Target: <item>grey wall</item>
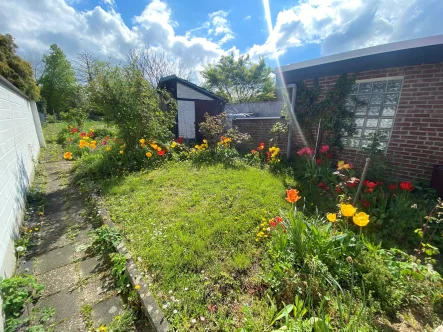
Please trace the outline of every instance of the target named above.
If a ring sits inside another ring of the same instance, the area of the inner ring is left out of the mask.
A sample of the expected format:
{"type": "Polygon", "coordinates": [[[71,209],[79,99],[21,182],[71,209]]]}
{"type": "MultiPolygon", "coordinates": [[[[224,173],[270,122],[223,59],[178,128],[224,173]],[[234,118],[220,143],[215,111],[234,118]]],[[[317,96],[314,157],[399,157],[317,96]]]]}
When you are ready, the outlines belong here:
{"type": "Polygon", "coordinates": [[[228,113],[254,113],[253,117],[254,116],[261,117],[279,117],[280,113],[284,106],[284,102],[281,100],[274,101],[265,102],[249,103],[229,103],[225,105],[225,111],[228,113]]]}

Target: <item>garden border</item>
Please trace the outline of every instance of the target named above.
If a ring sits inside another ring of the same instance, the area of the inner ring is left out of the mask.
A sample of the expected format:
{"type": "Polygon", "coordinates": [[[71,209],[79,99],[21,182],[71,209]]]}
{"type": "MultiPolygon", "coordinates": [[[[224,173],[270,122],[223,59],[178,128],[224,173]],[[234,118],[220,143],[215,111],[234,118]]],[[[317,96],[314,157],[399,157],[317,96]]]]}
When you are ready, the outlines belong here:
{"type": "MultiPolygon", "coordinates": [[[[151,326],[155,332],[166,332],[171,330],[170,326],[168,322],[152,294],[141,273],[134,262],[132,257],[126,247],[123,241],[115,248],[118,253],[123,255],[127,258],[126,265],[126,270],[132,285],[139,298],[144,315],[147,317],[151,326]],[[139,285],[141,288],[136,289],[134,285],[139,285]]],[[[99,196],[93,193],[90,194],[94,202],[98,213],[102,219],[103,223],[107,225],[112,229],[118,227],[113,223],[108,211],[104,207],[99,204],[99,196]]]]}

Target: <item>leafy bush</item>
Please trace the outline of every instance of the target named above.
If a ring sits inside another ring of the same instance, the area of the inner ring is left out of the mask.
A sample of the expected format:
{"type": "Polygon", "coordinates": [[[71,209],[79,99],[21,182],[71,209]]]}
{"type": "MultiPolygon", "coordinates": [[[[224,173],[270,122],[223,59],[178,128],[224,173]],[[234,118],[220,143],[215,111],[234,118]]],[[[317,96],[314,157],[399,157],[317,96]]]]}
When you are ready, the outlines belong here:
{"type": "Polygon", "coordinates": [[[73,108],[66,112],[61,112],[60,114],[60,118],[64,121],[71,125],[75,126],[79,128],[82,128],[84,124],[88,117],[88,113],[85,109],[81,108],[73,108]]]}
{"type": "Polygon", "coordinates": [[[116,125],[119,130],[119,136],[124,141],[126,151],[133,151],[138,148],[140,138],[152,140],[166,141],[172,137],[172,128],[175,123],[176,111],[176,102],[171,98],[167,92],[155,90],[137,69],[134,63],[122,67],[113,67],[109,65],[103,66],[98,76],[90,85],[90,98],[95,107],[103,111],[106,120],[116,125]]]}
{"type": "Polygon", "coordinates": [[[92,238],[93,242],[92,242],[91,246],[94,252],[98,254],[102,254],[111,253],[115,251],[115,247],[121,242],[123,238],[119,230],[115,228],[111,228],[107,225],[104,225],[94,230],[89,233],[92,238]]]}
{"type": "Polygon", "coordinates": [[[3,309],[7,318],[11,318],[11,323],[22,314],[25,305],[29,304],[36,300],[40,295],[44,288],[43,285],[38,283],[35,277],[31,275],[24,274],[4,279],[0,282],[1,295],[3,300],[3,309]]]}
{"type": "Polygon", "coordinates": [[[46,113],[45,118],[46,123],[54,123],[58,122],[58,119],[56,114],[47,114],[46,113]]]}

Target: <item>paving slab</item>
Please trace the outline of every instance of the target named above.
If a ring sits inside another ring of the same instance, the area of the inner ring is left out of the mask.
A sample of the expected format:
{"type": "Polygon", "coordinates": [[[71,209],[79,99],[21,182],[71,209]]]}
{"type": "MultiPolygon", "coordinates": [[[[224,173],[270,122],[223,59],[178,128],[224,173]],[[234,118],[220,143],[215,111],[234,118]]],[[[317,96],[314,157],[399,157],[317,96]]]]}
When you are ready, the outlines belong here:
{"type": "Polygon", "coordinates": [[[124,310],[121,299],[117,295],[107,299],[93,306],[92,311],[92,318],[95,326],[110,324],[115,316],[123,314],[124,310]]]}
{"type": "Polygon", "coordinates": [[[93,277],[88,280],[86,284],[81,286],[82,300],[84,303],[92,305],[102,301],[113,296],[117,294],[117,292],[114,287],[114,282],[113,277],[108,274],[101,274],[103,275],[93,277]]]}
{"type": "Polygon", "coordinates": [[[36,257],[37,261],[36,268],[36,275],[41,274],[60,267],[70,264],[72,260],[74,252],[74,245],[68,245],[61,248],[55,249],[42,254],[36,257]]]}
{"type": "Polygon", "coordinates": [[[98,257],[96,256],[79,262],[79,273],[81,278],[89,276],[105,271],[109,266],[107,266],[105,261],[103,257],[98,257]]]}
{"type": "Polygon", "coordinates": [[[46,286],[43,292],[42,296],[46,296],[50,294],[53,294],[62,290],[71,288],[74,285],[79,282],[79,278],[76,273],[74,264],[70,264],[59,268],[57,268],[37,276],[37,280],[46,286]]]}
{"type": "Polygon", "coordinates": [[[37,305],[37,308],[42,309],[46,307],[51,307],[55,308],[55,314],[47,323],[47,325],[56,324],[55,331],[88,331],[82,319],[80,310],[81,306],[81,294],[79,290],[75,290],[71,292],[65,289],[55,294],[42,299],[37,305]]]}

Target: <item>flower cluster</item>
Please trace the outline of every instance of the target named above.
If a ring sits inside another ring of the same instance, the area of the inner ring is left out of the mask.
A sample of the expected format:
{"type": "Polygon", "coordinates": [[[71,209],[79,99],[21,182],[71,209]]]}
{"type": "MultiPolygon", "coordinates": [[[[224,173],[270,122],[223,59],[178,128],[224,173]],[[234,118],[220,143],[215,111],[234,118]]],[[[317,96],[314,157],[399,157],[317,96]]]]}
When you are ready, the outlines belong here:
{"type": "Polygon", "coordinates": [[[204,151],[208,149],[209,148],[208,141],[205,139],[204,139],[202,144],[198,145],[195,145],[194,149],[192,149],[193,152],[198,151],[204,151]]]}
{"type": "Polygon", "coordinates": [[[155,153],[160,156],[164,156],[167,151],[166,148],[161,147],[161,146],[154,141],[150,142],[143,138],[142,137],[139,141],[139,143],[140,147],[145,150],[145,156],[150,159],[153,155],[155,153]],[[146,152],[146,147],[148,149],[146,152]]]}
{"type": "Polygon", "coordinates": [[[284,220],[283,218],[279,216],[274,216],[276,217],[271,219],[267,222],[263,217],[263,221],[257,228],[258,232],[256,235],[256,239],[255,239],[257,242],[263,239],[265,239],[269,237],[271,232],[278,227],[278,226],[282,228],[285,233],[286,229],[284,224],[284,220]]]}
{"type": "MultiPolygon", "coordinates": [[[[340,203],[340,215],[347,218],[351,218],[352,217],[353,222],[358,226],[362,227],[366,226],[369,222],[369,215],[364,212],[361,212],[357,213],[357,209],[351,204],[342,203],[341,205],[340,203]]],[[[328,221],[335,223],[337,220],[337,214],[335,213],[327,213],[326,217],[328,221]]]]}
{"type": "Polygon", "coordinates": [[[301,156],[312,156],[314,153],[314,149],[308,147],[304,147],[298,151],[297,152],[298,155],[301,156]]]}
{"type": "Polygon", "coordinates": [[[229,137],[227,137],[221,136],[220,140],[217,144],[219,145],[217,146],[223,146],[221,147],[229,148],[232,142],[232,139],[229,137]]]}
{"type": "Polygon", "coordinates": [[[268,152],[267,153],[267,162],[276,163],[280,162],[280,159],[277,157],[280,152],[280,148],[273,146],[274,147],[270,147],[268,152]]]}

